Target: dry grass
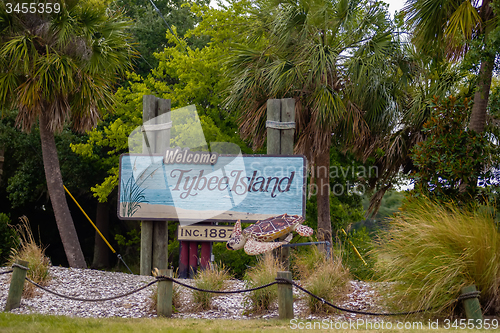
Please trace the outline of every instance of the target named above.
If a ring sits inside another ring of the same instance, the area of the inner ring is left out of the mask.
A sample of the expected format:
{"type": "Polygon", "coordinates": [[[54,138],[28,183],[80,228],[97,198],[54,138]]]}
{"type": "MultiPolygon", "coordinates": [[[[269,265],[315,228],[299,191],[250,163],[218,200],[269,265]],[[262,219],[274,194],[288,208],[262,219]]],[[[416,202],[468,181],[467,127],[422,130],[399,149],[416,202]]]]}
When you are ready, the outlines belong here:
{"type": "MultiPolygon", "coordinates": [[[[11,254],[9,260],[9,265],[12,265],[17,259],[29,262],[28,267],[27,277],[38,284],[45,286],[50,281],[49,268],[51,264],[49,258],[45,254],[45,248],[44,248],[36,243],[28,220],[26,216],[22,216],[19,224],[15,226],[16,233],[18,234],[20,241],[19,248],[11,250],[11,254]]],[[[25,283],[23,294],[23,297],[29,298],[34,296],[36,291],[36,287],[30,283],[25,283]]]]}
{"type": "MultiPolygon", "coordinates": [[[[350,275],[348,269],[344,268],[341,257],[335,255],[329,258],[315,247],[311,247],[310,251],[297,255],[294,259],[295,269],[299,274],[301,280],[305,288],[314,294],[335,304],[347,291],[350,275]]],[[[307,304],[308,308],[311,313],[327,313],[335,310],[316,299],[308,295],[307,298],[307,304]]]]}
{"type": "Polygon", "coordinates": [[[500,312],[500,235],[496,224],[488,209],[471,212],[463,211],[451,205],[440,206],[424,198],[410,202],[405,206],[405,210],[391,221],[391,229],[381,237],[381,245],[376,252],[379,258],[378,268],[384,280],[396,282],[394,304],[398,309],[415,310],[433,308],[436,313],[449,315],[453,310],[462,287],[475,284],[481,292],[481,300],[483,311],[500,312]]]}
{"type": "MultiPolygon", "coordinates": [[[[284,270],[279,260],[274,258],[272,252],[267,252],[258,259],[257,265],[247,270],[244,278],[247,288],[252,288],[267,284],[274,282],[277,276],[277,272],[284,270]]],[[[251,292],[248,295],[251,305],[251,312],[258,313],[270,309],[271,307],[277,300],[278,295],[276,285],[251,292]]]]}
{"type": "MultiPolygon", "coordinates": [[[[195,287],[206,290],[223,291],[226,286],[226,281],[232,278],[231,274],[228,271],[223,264],[219,264],[211,263],[208,269],[198,271],[193,281],[195,287]]],[[[214,295],[213,293],[204,292],[195,290],[193,290],[192,296],[195,303],[198,309],[206,310],[211,308],[211,301],[214,295]]]]}

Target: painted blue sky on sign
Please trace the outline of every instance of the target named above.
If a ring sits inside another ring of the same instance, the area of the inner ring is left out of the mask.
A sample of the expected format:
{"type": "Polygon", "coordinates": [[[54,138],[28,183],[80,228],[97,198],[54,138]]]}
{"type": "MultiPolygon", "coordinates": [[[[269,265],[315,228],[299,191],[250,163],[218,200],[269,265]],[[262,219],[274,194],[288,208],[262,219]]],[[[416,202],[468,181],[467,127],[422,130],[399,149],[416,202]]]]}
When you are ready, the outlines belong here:
{"type": "Polygon", "coordinates": [[[216,165],[174,164],[163,164],[163,156],[139,155],[122,155],[120,167],[120,194],[119,217],[127,219],[180,219],[193,223],[208,219],[229,220],[256,220],[285,213],[304,216],[304,188],[305,160],[303,156],[281,156],[277,157],[261,155],[257,156],[219,156],[216,165]]]}

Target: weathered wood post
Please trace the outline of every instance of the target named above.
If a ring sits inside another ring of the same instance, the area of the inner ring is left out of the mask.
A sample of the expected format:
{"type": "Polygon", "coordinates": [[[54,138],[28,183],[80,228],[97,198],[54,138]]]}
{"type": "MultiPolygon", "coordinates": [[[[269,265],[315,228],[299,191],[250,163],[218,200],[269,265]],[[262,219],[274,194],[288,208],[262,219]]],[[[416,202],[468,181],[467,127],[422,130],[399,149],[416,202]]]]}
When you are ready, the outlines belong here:
{"type": "MultiPolygon", "coordinates": [[[[294,319],[293,302],[293,285],[286,283],[278,283],[278,299],[279,315],[279,319],[294,319]]],[[[277,272],[277,278],[282,278],[292,280],[292,273],[288,271],[283,271],[281,272],[277,272]]]]}
{"type": "MultiPolygon", "coordinates": [[[[295,101],[292,97],[286,99],[269,99],[267,102],[267,120],[266,124],[267,130],[267,154],[280,155],[293,155],[295,120],[295,101]]],[[[289,247],[281,248],[279,252],[280,260],[283,265],[284,269],[289,269],[289,247]]],[[[284,239],[286,235],[285,236],[280,239],[284,239]]]]}
{"type": "MultiPolygon", "coordinates": [[[[169,148],[170,142],[170,100],[161,99],[151,95],[143,95],[143,123],[149,122],[148,125],[143,125],[142,132],[143,130],[143,154],[164,153],[165,149],[169,148]]],[[[140,272],[141,275],[150,275],[153,267],[160,269],[167,269],[168,265],[168,221],[142,221],[141,228],[141,239],[140,272]]]]}
{"type": "Polygon", "coordinates": [[[29,262],[18,259],[13,266],[13,271],[12,275],[6,303],[5,310],[3,311],[9,311],[20,306],[22,294],[24,286],[25,278],[27,273],[29,262]]]}
{"type": "Polygon", "coordinates": [[[483,320],[481,308],[478,298],[479,294],[477,290],[475,284],[470,286],[462,287],[461,290],[461,295],[465,296],[465,295],[469,294],[470,296],[466,298],[463,298],[463,304],[465,311],[467,319],[471,319],[481,321],[483,320]]]}
{"type": "MultiPolygon", "coordinates": [[[[164,317],[172,317],[172,305],[173,285],[172,281],[163,280],[158,282],[157,307],[157,315],[164,317]]],[[[159,276],[165,276],[171,278],[173,277],[173,273],[172,269],[159,269],[159,276]]]]}

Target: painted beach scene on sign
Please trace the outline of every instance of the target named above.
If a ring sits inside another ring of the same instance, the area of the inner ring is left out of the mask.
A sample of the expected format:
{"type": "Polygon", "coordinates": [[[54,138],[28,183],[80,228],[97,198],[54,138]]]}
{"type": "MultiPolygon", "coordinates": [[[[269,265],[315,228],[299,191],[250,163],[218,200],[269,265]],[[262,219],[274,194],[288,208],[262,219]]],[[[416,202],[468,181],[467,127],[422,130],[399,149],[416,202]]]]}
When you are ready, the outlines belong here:
{"type": "Polygon", "coordinates": [[[305,160],[304,156],[236,155],[221,155],[204,151],[192,151],[188,149],[169,149],[162,155],[125,154],[121,156],[118,213],[119,218],[137,220],[141,219],[176,220],[185,225],[207,220],[218,221],[255,221],[282,214],[304,216],[305,210],[304,190],[305,184],[305,160]]]}

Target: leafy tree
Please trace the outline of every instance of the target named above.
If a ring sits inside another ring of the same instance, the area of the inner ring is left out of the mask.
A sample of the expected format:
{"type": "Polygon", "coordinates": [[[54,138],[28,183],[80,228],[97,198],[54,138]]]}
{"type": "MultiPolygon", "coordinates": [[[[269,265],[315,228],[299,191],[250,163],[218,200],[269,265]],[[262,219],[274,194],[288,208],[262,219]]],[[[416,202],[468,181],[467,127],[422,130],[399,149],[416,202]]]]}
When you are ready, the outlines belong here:
{"type": "Polygon", "coordinates": [[[453,96],[443,101],[435,100],[434,111],[429,121],[424,124],[424,130],[428,135],[426,139],[415,146],[412,151],[412,157],[417,170],[413,177],[416,182],[415,189],[416,193],[429,196],[433,199],[443,202],[451,201],[462,205],[477,199],[480,192],[475,183],[479,178],[483,186],[490,185],[491,175],[488,169],[484,170],[477,168],[477,164],[486,166],[490,164],[490,146],[485,136],[472,130],[464,130],[470,113],[469,100],[459,101],[453,96]],[[468,180],[465,190],[462,189],[463,180],[468,180]]]}
{"type": "MultiPolygon", "coordinates": [[[[101,202],[105,202],[118,183],[118,159],[120,154],[128,152],[128,136],[138,126],[142,125],[142,95],[151,94],[170,100],[173,109],[191,104],[195,104],[200,116],[201,125],[207,142],[231,142],[239,145],[244,153],[249,153],[250,151],[235,132],[235,115],[221,108],[225,95],[224,90],[227,85],[227,78],[224,74],[225,65],[222,56],[227,53],[231,44],[235,41],[240,41],[245,37],[233,32],[235,27],[244,28],[244,22],[249,19],[243,15],[248,8],[247,3],[218,9],[195,5],[190,6],[193,14],[203,19],[198,26],[180,37],[167,33],[170,43],[180,42],[181,44],[167,48],[162,52],[155,55],[159,61],[158,67],[152,70],[151,74],[144,78],[134,73],[130,73],[128,85],[119,89],[115,95],[114,114],[108,114],[103,117],[103,122],[95,129],[89,132],[89,139],[86,144],[76,144],[71,147],[77,153],[103,163],[103,167],[108,170],[108,177],[91,189],[101,202]],[[212,39],[202,48],[192,48],[186,39],[199,36],[208,36],[212,39]]],[[[174,34],[178,31],[174,28],[174,34]]]]}
{"type": "MultiPolygon", "coordinates": [[[[175,28],[182,37],[189,29],[193,29],[200,19],[190,10],[190,6],[194,4],[203,5],[208,5],[209,1],[205,0],[188,1],[184,0],[154,0],[154,8],[149,0],[115,0],[114,5],[124,10],[126,15],[134,21],[134,24],[130,26],[130,31],[136,44],[136,49],[140,56],[135,60],[136,66],[134,72],[142,76],[147,76],[150,71],[158,66],[159,61],[153,54],[161,52],[167,47],[171,47],[176,45],[176,41],[171,41],[166,38],[166,32],[175,28]]],[[[200,48],[206,43],[206,39],[201,36],[189,39],[188,43],[200,48]]]]}
{"type": "Polygon", "coordinates": [[[441,54],[450,58],[459,59],[470,49],[476,50],[477,61],[480,65],[469,125],[470,129],[482,134],[486,124],[487,107],[490,91],[491,82],[498,46],[498,36],[499,30],[497,17],[498,3],[492,0],[477,1],[473,0],[450,0],[442,1],[408,0],[406,7],[402,10],[406,13],[407,23],[410,31],[414,31],[413,40],[420,49],[435,56],[441,54]]]}
{"type": "Polygon", "coordinates": [[[17,124],[28,133],[38,120],[40,124],[40,135],[44,167],[48,190],[54,211],[58,228],[70,267],[87,267],[66,201],[54,137],[54,133],[62,131],[65,123],[69,121],[76,130],[83,131],[95,126],[99,118],[99,110],[112,106],[112,86],[117,74],[122,74],[129,67],[132,50],[124,31],[128,25],[119,12],[107,10],[88,1],[61,1],[60,11],[40,14],[7,13],[5,3],[0,3],[0,106],[18,110],[17,124]]]}
{"type": "Polygon", "coordinates": [[[328,172],[317,172],[316,182],[319,190],[317,197],[318,221],[318,239],[331,241],[330,194],[326,189],[329,185],[330,150],[333,132],[336,139],[344,143],[367,134],[372,130],[380,134],[388,131],[394,114],[391,108],[391,87],[384,78],[393,70],[390,55],[394,50],[392,39],[392,30],[384,5],[377,2],[353,0],[325,1],[264,1],[257,1],[250,16],[253,23],[248,30],[250,45],[241,45],[232,53],[228,73],[233,79],[227,104],[229,108],[238,110],[241,118],[240,130],[244,137],[252,140],[257,148],[265,141],[266,101],[270,98],[294,97],[296,101],[296,124],[297,142],[295,151],[306,155],[314,168],[328,172]]]}

